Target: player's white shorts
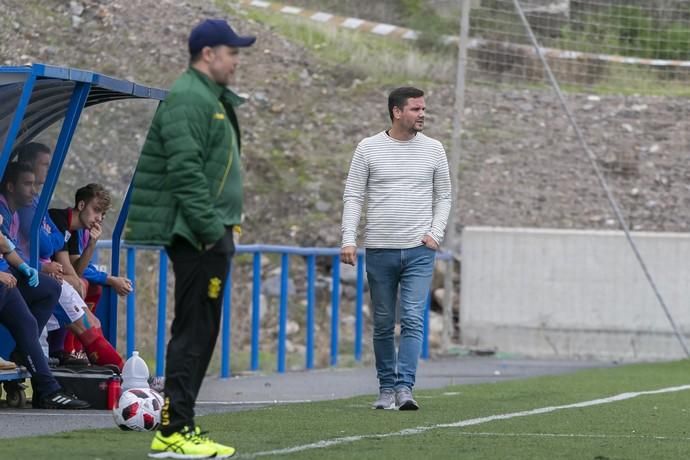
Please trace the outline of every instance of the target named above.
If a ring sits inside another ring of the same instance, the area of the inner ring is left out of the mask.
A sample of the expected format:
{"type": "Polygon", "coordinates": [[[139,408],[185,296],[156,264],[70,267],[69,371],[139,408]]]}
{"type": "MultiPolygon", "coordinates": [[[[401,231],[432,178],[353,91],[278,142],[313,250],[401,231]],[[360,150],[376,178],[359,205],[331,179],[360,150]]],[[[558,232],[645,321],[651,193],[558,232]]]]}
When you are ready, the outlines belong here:
{"type": "Polygon", "coordinates": [[[74,288],[70,284],[63,280],[62,285],[61,292],[58,305],[54,308],[53,313],[46,326],[48,331],[52,331],[60,328],[79,320],[85,313],[86,305],[84,301],[74,288]]]}

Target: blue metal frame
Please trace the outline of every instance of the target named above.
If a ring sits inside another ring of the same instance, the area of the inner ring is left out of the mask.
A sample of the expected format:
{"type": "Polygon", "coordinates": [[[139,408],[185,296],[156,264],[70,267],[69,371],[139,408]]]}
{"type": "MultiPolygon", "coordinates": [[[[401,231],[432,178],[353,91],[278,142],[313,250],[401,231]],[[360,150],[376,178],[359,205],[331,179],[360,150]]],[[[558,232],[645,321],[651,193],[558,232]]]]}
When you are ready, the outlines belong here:
{"type": "Polygon", "coordinates": [[[166,349],[166,329],[167,307],[168,256],[166,251],[162,249],[159,252],[159,269],[158,292],[158,305],[157,332],[156,359],[156,376],[164,376],[164,366],[165,362],[164,358],[166,349]]]}
{"type": "Polygon", "coordinates": [[[232,270],[233,266],[231,262],[230,264],[224,290],[222,313],[221,336],[221,378],[230,378],[230,367],[231,361],[230,352],[232,335],[231,337],[231,322],[232,300],[231,296],[232,288],[232,270]]]}
{"type": "MultiPolygon", "coordinates": [[[[38,238],[40,225],[54,191],[58,178],[84,107],[116,99],[141,98],[161,100],[165,98],[167,91],[156,88],[150,88],[97,73],[78,69],[53,66],[36,63],[29,66],[10,66],[0,67],[0,85],[22,84],[21,92],[0,148],[0,177],[9,163],[16,141],[27,142],[61,118],[64,109],[63,122],[45,183],[38,201],[37,211],[31,224],[31,250],[28,261],[33,267],[38,267],[38,238]],[[52,87],[64,90],[67,106],[58,105],[58,107],[43,105],[39,89],[49,87],[53,80],[58,82],[52,87]],[[36,107],[29,118],[25,119],[28,108],[36,107]],[[63,82],[74,82],[73,86],[63,84],[63,82]],[[98,92],[91,93],[96,87],[98,92]]],[[[113,305],[112,296],[105,295],[106,308],[99,308],[99,315],[106,335],[115,345],[116,335],[116,327],[110,328],[111,324],[116,326],[117,310],[108,306],[113,305]]],[[[5,355],[8,347],[13,347],[13,341],[5,329],[0,326],[0,355],[5,355]]],[[[123,220],[126,215],[126,208],[124,214],[119,217],[123,220]]],[[[115,239],[119,242],[120,234],[115,239]]]]}
{"type": "Polygon", "coordinates": [[[314,349],[315,305],[316,258],[316,255],[309,255],[307,259],[307,300],[306,323],[306,369],[312,369],[314,366],[314,349]]]}
{"type": "Polygon", "coordinates": [[[286,369],[286,351],[287,329],[288,304],[289,288],[289,254],[283,253],[281,257],[281,266],[280,299],[278,333],[278,344],[277,367],[277,371],[282,374],[286,369]]]}
{"type": "MultiPolygon", "coordinates": [[[[81,114],[95,88],[99,90],[89,104],[95,104],[114,99],[135,98],[145,98],[159,100],[164,99],[167,91],[156,88],[149,88],[127,81],[80,69],[59,67],[36,63],[29,66],[0,67],[0,74],[16,74],[26,76],[13,118],[7,132],[0,156],[0,176],[9,161],[18,134],[22,125],[27,108],[31,104],[31,100],[37,81],[54,80],[75,82],[74,88],[64,88],[72,93],[45,183],[40,196],[37,209],[31,227],[31,250],[29,263],[34,267],[38,266],[38,247],[37,243],[41,221],[44,216],[53,193],[81,114]]],[[[116,324],[117,312],[111,306],[116,305],[117,295],[108,288],[103,298],[104,307],[97,310],[106,337],[115,345],[117,335],[116,324]]],[[[119,251],[116,250],[112,266],[115,273],[119,272],[119,251]]],[[[125,224],[127,207],[123,207],[117,223],[125,224]]],[[[39,114],[47,120],[56,115],[53,113],[39,114]]],[[[118,243],[122,233],[118,233],[113,239],[118,243]]]]}
{"type": "Polygon", "coordinates": [[[340,289],[340,257],[339,253],[333,256],[332,274],[331,311],[331,333],[330,356],[330,366],[336,366],[338,361],[339,324],[340,289]]]}
{"type": "Polygon", "coordinates": [[[357,272],[356,291],[355,323],[355,333],[354,356],[355,361],[361,362],[362,356],[363,326],[363,302],[364,280],[364,255],[360,253],[357,257],[357,264],[356,268],[357,272]]]}
{"type": "Polygon", "coordinates": [[[260,353],[259,346],[260,324],[261,278],[261,252],[255,251],[253,258],[253,281],[252,304],[252,329],[251,352],[251,364],[250,369],[256,372],[259,368],[259,357],[260,353]]]}
{"type": "MultiPolygon", "coordinates": [[[[306,298],[307,302],[305,327],[306,353],[305,369],[314,369],[315,329],[315,317],[316,257],[331,257],[333,265],[332,273],[330,366],[337,366],[339,351],[340,269],[340,248],[306,248],[270,245],[237,245],[237,254],[249,253],[253,255],[253,269],[250,370],[255,371],[260,369],[260,348],[261,258],[264,253],[281,254],[280,295],[278,317],[277,370],[280,374],[287,370],[287,323],[289,315],[289,280],[290,262],[289,257],[295,255],[306,256],[306,298]]],[[[166,295],[168,259],[164,250],[158,247],[138,245],[125,245],[128,256],[132,250],[158,250],[160,254],[159,276],[156,363],[156,375],[164,375],[167,301],[166,295]]],[[[223,298],[221,332],[221,378],[228,378],[231,374],[231,320],[232,304],[231,291],[233,282],[231,265],[223,298]]],[[[357,255],[357,279],[356,284],[354,358],[359,362],[362,358],[363,335],[364,322],[363,318],[364,288],[364,251],[360,250],[357,255]]],[[[429,359],[429,316],[431,304],[431,292],[426,301],[421,359],[429,359]]],[[[128,328],[126,341],[131,344],[134,339],[133,330],[135,326],[128,317],[126,323],[128,328]]],[[[446,260],[451,257],[449,253],[439,253],[436,260],[446,260]]],[[[99,241],[97,248],[109,247],[111,241],[99,241]]]]}
{"type": "MultiPolygon", "coordinates": [[[[127,323],[126,356],[130,358],[135,350],[136,338],[136,329],[135,325],[136,311],[136,296],[130,295],[126,298],[127,323]]],[[[128,248],[127,251],[127,267],[126,265],[127,276],[133,283],[136,278],[136,250],[133,248],[128,248]]],[[[136,289],[136,284],[133,288],[136,289]]]]}
{"type": "Polygon", "coordinates": [[[38,241],[41,222],[46,213],[57,183],[59,174],[62,168],[77,125],[92,85],[85,82],[78,82],[74,88],[68,110],[61,129],[51,161],[45,183],[41,191],[36,211],[31,225],[30,244],[30,264],[34,267],[38,267],[39,249],[38,241]]]}
{"type": "Polygon", "coordinates": [[[10,159],[10,155],[17,135],[21,126],[27,106],[28,106],[36,80],[36,75],[30,75],[23,83],[22,91],[14,115],[13,120],[8,130],[1,153],[0,160],[0,177],[4,174],[5,169],[10,159]]]}
{"type": "MultiPolygon", "coordinates": [[[[104,294],[99,304],[98,315],[104,335],[113,346],[116,346],[117,340],[117,314],[118,296],[114,289],[104,289],[104,294]]],[[[111,266],[111,274],[114,276],[120,276],[120,252],[121,240],[125,225],[131,196],[133,178],[129,186],[117,221],[113,230],[112,241],[111,266]]]]}

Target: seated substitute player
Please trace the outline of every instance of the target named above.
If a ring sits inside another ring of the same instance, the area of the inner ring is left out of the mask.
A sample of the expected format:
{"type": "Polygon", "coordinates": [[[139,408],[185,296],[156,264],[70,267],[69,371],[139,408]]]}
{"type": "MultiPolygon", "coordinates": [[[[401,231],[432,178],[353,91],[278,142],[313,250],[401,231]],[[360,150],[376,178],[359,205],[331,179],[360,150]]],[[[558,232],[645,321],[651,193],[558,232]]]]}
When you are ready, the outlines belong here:
{"type": "MultiPolygon", "coordinates": [[[[57,323],[68,328],[83,345],[91,362],[100,365],[114,365],[122,370],[123,362],[121,357],[108,341],[104,338],[99,321],[88,309],[75,287],[84,288],[72,267],[67,252],[61,248],[57,249],[52,248],[53,259],[62,265],[64,273],[60,291],[59,300],[54,310],[54,321],[50,321],[53,328],[57,323]]],[[[35,178],[32,168],[24,163],[11,163],[7,168],[0,187],[0,213],[3,217],[2,231],[15,245],[18,238],[19,218],[16,210],[22,207],[31,206],[34,195],[34,182],[35,178]]],[[[41,274],[48,282],[57,283],[54,279],[41,274]]],[[[24,256],[17,247],[18,256],[24,256]]]]}
{"type": "MultiPolygon", "coordinates": [[[[0,323],[6,327],[16,342],[15,359],[27,369],[31,376],[31,382],[33,391],[32,406],[36,408],[53,409],[86,409],[90,404],[64,392],[52,374],[45,356],[39,342],[39,332],[45,325],[45,320],[51,313],[58,296],[58,290],[53,290],[53,297],[33,305],[31,311],[17,288],[18,280],[9,270],[10,265],[22,273],[28,273],[31,278],[28,284],[35,286],[38,281],[38,273],[27,269],[28,265],[17,255],[14,244],[0,233],[0,251],[3,255],[0,259],[0,323]]],[[[2,225],[2,216],[0,216],[0,225],[2,225]]]]}
{"type": "MultiPolygon", "coordinates": [[[[126,278],[111,276],[107,273],[100,271],[90,262],[97,241],[101,234],[101,224],[106,212],[110,206],[110,196],[104,188],[95,184],[91,184],[78,190],[76,194],[74,208],[60,209],[52,209],[49,217],[44,217],[39,235],[41,258],[49,259],[42,265],[42,271],[58,278],[62,278],[63,274],[62,264],[49,260],[53,253],[65,245],[65,240],[69,237],[66,247],[75,270],[83,283],[83,287],[75,281],[74,286],[82,296],[89,309],[94,312],[101,296],[103,285],[110,285],[121,297],[132,292],[132,282],[126,278]]],[[[82,350],[81,344],[65,327],[50,332],[48,339],[51,356],[59,359],[61,364],[78,365],[88,360],[82,350]]],[[[46,179],[52,153],[47,145],[36,142],[31,142],[16,149],[17,161],[31,164],[35,177],[35,190],[38,195],[46,179]]],[[[20,222],[19,233],[19,245],[24,253],[28,255],[28,245],[31,225],[39,199],[34,198],[32,206],[19,209],[20,222]]]]}
{"type": "MultiPolygon", "coordinates": [[[[60,231],[65,235],[66,243],[65,248],[69,254],[69,258],[77,275],[81,277],[86,286],[86,293],[85,300],[89,308],[94,312],[102,294],[102,286],[107,285],[112,287],[118,295],[125,296],[131,293],[133,289],[131,281],[124,277],[110,275],[106,272],[99,270],[90,262],[96,247],[97,242],[102,233],[102,223],[111,204],[110,194],[101,185],[92,183],[78,189],[75,195],[75,206],[63,209],[49,209],[50,217],[60,231]]],[[[65,350],[79,350],[79,343],[72,341],[69,333],[65,342],[65,350]]]]}

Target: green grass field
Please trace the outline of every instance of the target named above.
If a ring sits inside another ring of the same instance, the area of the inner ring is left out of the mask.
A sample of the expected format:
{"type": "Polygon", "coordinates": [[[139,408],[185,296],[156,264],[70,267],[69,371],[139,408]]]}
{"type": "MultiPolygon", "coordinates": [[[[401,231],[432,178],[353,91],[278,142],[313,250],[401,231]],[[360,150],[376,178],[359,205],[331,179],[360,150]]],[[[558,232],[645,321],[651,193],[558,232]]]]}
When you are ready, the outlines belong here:
{"type": "MultiPolygon", "coordinates": [[[[363,458],[370,459],[429,458],[498,459],[678,459],[690,457],[690,385],[677,391],[637,395],[637,393],[687,385],[690,381],[690,361],[668,363],[628,365],[619,367],[586,371],[561,376],[450,387],[440,390],[416,392],[422,410],[417,412],[375,411],[368,408],[373,396],[307,404],[274,406],[254,410],[201,417],[198,421],[216,440],[236,446],[240,458],[272,457],[276,458],[337,459],[363,458]],[[554,408],[600,399],[597,403],[579,407],[554,408]],[[630,392],[620,400],[603,399],[630,392]],[[543,413],[531,413],[536,409],[548,407],[543,413]],[[270,452],[295,448],[293,452],[270,452]]],[[[114,429],[82,431],[32,438],[1,440],[1,458],[62,458],[55,453],[66,453],[70,459],[116,459],[145,458],[152,434],[125,432],[114,429]]]]}

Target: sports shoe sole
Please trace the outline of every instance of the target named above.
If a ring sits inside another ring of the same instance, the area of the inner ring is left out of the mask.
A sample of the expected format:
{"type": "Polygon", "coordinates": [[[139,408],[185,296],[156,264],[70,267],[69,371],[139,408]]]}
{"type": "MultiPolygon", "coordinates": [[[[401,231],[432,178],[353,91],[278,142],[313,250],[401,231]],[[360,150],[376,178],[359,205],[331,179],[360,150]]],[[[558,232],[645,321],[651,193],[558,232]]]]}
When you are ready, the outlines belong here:
{"type": "Polygon", "coordinates": [[[413,401],[407,401],[397,408],[399,409],[397,410],[406,411],[415,411],[419,409],[419,406],[413,401]]]}
{"type": "Polygon", "coordinates": [[[378,405],[374,405],[373,404],[372,409],[379,410],[393,410],[397,407],[395,407],[395,403],[390,403],[392,404],[388,406],[378,405]]]}
{"type": "Polygon", "coordinates": [[[149,458],[155,458],[162,459],[166,458],[179,459],[196,459],[219,458],[226,458],[224,457],[218,457],[214,454],[210,456],[202,455],[197,455],[183,454],[172,452],[150,452],[148,455],[149,458]]]}

